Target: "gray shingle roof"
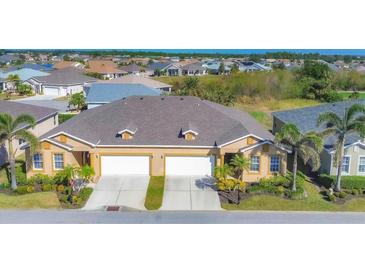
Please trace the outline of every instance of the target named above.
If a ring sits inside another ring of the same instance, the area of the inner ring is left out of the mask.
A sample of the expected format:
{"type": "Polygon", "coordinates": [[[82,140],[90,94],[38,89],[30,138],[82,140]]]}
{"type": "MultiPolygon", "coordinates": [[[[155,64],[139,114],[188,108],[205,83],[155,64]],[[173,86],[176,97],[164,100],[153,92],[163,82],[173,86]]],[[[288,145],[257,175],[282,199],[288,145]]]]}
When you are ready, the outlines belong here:
{"type": "Polygon", "coordinates": [[[219,146],[243,137],[249,134],[253,134],[264,139],[272,140],[273,136],[252,118],[249,114],[194,97],[156,96],[148,96],[146,97],[131,97],[88,110],[62,124],[42,137],[46,138],[64,132],[93,144],[103,145],[140,146],[219,146]],[[190,122],[199,133],[198,137],[193,141],[184,140],[180,134],[182,130],[190,122]],[[138,130],[132,140],[123,140],[116,134],[122,129],[128,128],[132,121],[138,130]]]}
{"type": "MultiPolygon", "coordinates": [[[[317,127],[317,119],[320,113],[327,112],[334,112],[341,117],[343,117],[345,110],[350,107],[354,104],[365,104],[365,100],[353,100],[351,101],[346,101],[333,103],[323,104],[318,106],[301,108],[292,110],[273,112],[272,115],[280,120],[285,123],[292,123],[296,125],[303,133],[311,131],[321,132],[324,128],[317,127]]],[[[351,144],[361,139],[358,134],[349,134],[346,139],[346,145],[351,144]]],[[[325,148],[332,149],[335,141],[335,137],[330,137],[325,140],[325,148]]]]}
{"type": "Polygon", "coordinates": [[[24,113],[32,115],[36,120],[38,122],[42,121],[42,120],[54,115],[58,112],[56,109],[43,107],[36,106],[23,103],[19,103],[11,101],[0,100],[0,112],[7,113],[14,117],[24,113]]]}
{"type": "Polygon", "coordinates": [[[111,84],[113,83],[93,83],[87,92],[87,96],[86,101],[88,103],[107,103],[122,99],[127,97],[134,96],[159,96],[161,93],[161,91],[157,89],[151,88],[141,84],[121,84],[117,83],[111,84]]]}
{"type": "Polygon", "coordinates": [[[98,79],[84,75],[83,73],[78,70],[69,68],[71,69],[69,69],[55,70],[50,72],[50,75],[46,76],[33,77],[33,79],[37,80],[37,81],[47,85],[62,85],[60,86],[74,85],[88,83],[96,82],[98,79]]]}

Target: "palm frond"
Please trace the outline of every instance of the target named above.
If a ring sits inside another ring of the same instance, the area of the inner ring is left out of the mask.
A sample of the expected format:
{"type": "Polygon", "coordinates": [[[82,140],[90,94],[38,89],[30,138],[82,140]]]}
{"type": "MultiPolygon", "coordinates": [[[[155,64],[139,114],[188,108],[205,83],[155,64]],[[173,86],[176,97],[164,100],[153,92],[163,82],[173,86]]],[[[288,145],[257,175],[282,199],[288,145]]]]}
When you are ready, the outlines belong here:
{"type": "Polygon", "coordinates": [[[276,133],[275,138],[275,143],[278,144],[282,144],[286,145],[295,146],[298,141],[300,140],[301,134],[299,130],[296,125],[292,124],[289,123],[284,125],[279,132],[276,133]]]}
{"type": "Polygon", "coordinates": [[[317,152],[321,152],[323,149],[323,139],[318,134],[314,133],[308,133],[304,135],[300,142],[301,145],[305,145],[313,147],[317,152]]]}
{"type": "MultiPolygon", "coordinates": [[[[336,113],[332,112],[325,112],[320,114],[317,120],[317,126],[320,126],[324,124],[324,123],[328,124],[332,124],[334,126],[330,126],[340,129],[342,129],[344,124],[342,120],[336,113]]],[[[326,126],[327,128],[327,125],[326,126]]]]}
{"type": "Polygon", "coordinates": [[[24,140],[30,145],[31,151],[35,151],[34,150],[38,145],[38,138],[30,132],[24,129],[20,130],[15,133],[15,138],[19,140],[19,139],[23,139],[24,140]]]}
{"type": "Polygon", "coordinates": [[[14,121],[13,124],[14,129],[21,125],[22,124],[26,124],[32,127],[34,127],[36,124],[36,119],[32,116],[28,114],[21,114],[17,116],[14,121]]]}
{"type": "Polygon", "coordinates": [[[1,129],[10,133],[11,132],[13,131],[12,127],[13,121],[13,119],[11,115],[7,113],[0,113],[0,129],[1,129]]]}
{"type": "Polygon", "coordinates": [[[361,137],[365,137],[365,123],[357,121],[350,124],[347,129],[348,131],[347,133],[355,132],[359,134],[361,137]]]}
{"type": "Polygon", "coordinates": [[[303,160],[306,165],[309,161],[310,162],[312,169],[312,171],[315,171],[319,169],[321,165],[320,156],[318,151],[312,147],[307,145],[300,145],[298,149],[299,156],[303,159],[303,160]]]}
{"type": "Polygon", "coordinates": [[[347,116],[347,122],[351,121],[352,119],[356,117],[356,115],[361,113],[365,114],[365,105],[359,104],[353,104],[348,110],[347,108],[347,113],[346,118],[347,116]]]}

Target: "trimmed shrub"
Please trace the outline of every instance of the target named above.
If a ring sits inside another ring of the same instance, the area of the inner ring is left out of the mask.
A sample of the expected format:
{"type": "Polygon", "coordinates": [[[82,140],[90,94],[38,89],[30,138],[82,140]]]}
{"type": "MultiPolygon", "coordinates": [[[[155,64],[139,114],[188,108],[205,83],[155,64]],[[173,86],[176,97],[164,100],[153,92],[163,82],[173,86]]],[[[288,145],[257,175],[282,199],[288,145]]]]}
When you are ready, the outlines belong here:
{"type": "Polygon", "coordinates": [[[336,200],[336,196],[332,194],[329,194],[328,196],[328,200],[332,202],[335,202],[336,200]]]}
{"type": "MultiPolygon", "coordinates": [[[[364,189],[365,187],[365,176],[342,176],[341,179],[341,184],[342,188],[347,189],[364,189]]],[[[336,181],[336,176],[332,176],[324,174],[319,175],[319,183],[324,186],[324,187],[329,188],[334,186],[336,181]]]]}
{"type": "Polygon", "coordinates": [[[57,191],[61,193],[63,193],[65,188],[64,185],[58,185],[57,187],[57,191]]]}
{"type": "Polygon", "coordinates": [[[45,183],[47,184],[42,184],[42,191],[46,192],[51,191],[52,191],[52,185],[49,183],[45,183]]]}
{"type": "Polygon", "coordinates": [[[27,193],[31,193],[35,192],[35,187],[31,185],[30,185],[28,186],[27,187],[27,193]]]}
{"type": "Polygon", "coordinates": [[[18,186],[16,190],[14,192],[21,195],[26,194],[28,193],[27,188],[28,190],[28,186],[27,186],[22,185],[18,186]]]}
{"type": "Polygon", "coordinates": [[[352,189],[352,194],[356,196],[360,194],[360,191],[357,189],[352,189]]]}
{"type": "Polygon", "coordinates": [[[88,187],[81,189],[79,193],[79,197],[84,201],[86,201],[90,196],[93,191],[93,189],[88,187]]]}
{"type": "Polygon", "coordinates": [[[37,184],[51,184],[53,182],[52,179],[52,178],[45,174],[36,174],[34,175],[28,179],[28,184],[34,185],[37,184]]]}
{"type": "Polygon", "coordinates": [[[342,198],[346,198],[347,194],[345,192],[341,191],[340,193],[339,191],[338,197],[344,199],[342,198]]]}

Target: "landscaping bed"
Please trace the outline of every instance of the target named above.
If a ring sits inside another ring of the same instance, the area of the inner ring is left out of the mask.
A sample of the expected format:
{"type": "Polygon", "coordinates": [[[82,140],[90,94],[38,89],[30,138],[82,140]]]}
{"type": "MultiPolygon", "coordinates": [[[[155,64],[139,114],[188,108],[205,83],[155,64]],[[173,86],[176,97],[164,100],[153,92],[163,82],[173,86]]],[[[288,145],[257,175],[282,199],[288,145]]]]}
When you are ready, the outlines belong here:
{"type": "MultiPolygon", "coordinates": [[[[248,185],[245,189],[241,190],[228,191],[224,190],[218,190],[218,194],[221,202],[221,204],[237,204],[241,201],[257,195],[267,195],[276,196],[284,199],[293,200],[297,200],[304,199],[308,196],[304,187],[304,183],[306,179],[304,175],[298,172],[297,179],[297,190],[292,192],[291,187],[291,179],[292,175],[289,173],[285,176],[277,175],[270,178],[266,178],[260,179],[258,183],[252,183],[248,185]]],[[[217,189],[221,189],[219,185],[217,189]]]]}
{"type": "Polygon", "coordinates": [[[160,208],[162,204],[164,189],[165,177],[161,176],[151,176],[150,179],[149,185],[147,191],[145,202],[145,208],[149,210],[156,210],[160,208]]]}
{"type": "MultiPolygon", "coordinates": [[[[71,187],[65,171],[67,168],[63,171],[58,172],[54,177],[42,174],[37,174],[27,179],[24,170],[24,163],[19,162],[16,166],[16,177],[18,186],[16,190],[11,190],[10,187],[9,178],[0,182],[0,194],[9,198],[19,199],[23,196],[31,196],[30,194],[38,194],[38,196],[34,195],[34,197],[42,197],[41,193],[52,193],[52,196],[59,200],[58,204],[63,208],[73,208],[75,209],[83,207],[94,189],[85,186],[86,184],[79,188],[71,187]]],[[[7,174],[5,167],[2,171],[3,175],[7,174]]]]}

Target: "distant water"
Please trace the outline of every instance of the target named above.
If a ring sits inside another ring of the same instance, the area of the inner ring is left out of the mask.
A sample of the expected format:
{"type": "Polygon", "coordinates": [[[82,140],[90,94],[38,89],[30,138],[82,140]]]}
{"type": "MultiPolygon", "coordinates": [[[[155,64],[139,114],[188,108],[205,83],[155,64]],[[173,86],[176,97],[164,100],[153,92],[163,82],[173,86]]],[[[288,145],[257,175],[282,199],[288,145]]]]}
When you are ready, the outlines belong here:
{"type": "Polygon", "coordinates": [[[216,53],[221,54],[261,54],[275,52],[284,52],[282,51],[297,53],[318,53],[322,55],[346,55],[365,56],[365,49],[126,49],[129,51],[149,51],[154,52],[177,53],[203,53],[212,54],[216,53]]]}
{"type": "MultiPolygon", "coordinates": [[[[322,55],[344,55],[365,56],[365,49],[64,49],[64,50],[87,51],[105,51],[120,50],[138,52],[143,52],[147,51],[152,52],[177,53],[183,53],[192,54],[196,53],[216,54],[214,53],[223,54],[261,54],[275,52],[283,52],[283,51],[295,53],[318,53],[322,55]]],[[[63,50],[61,49],[48,49],[49,51],[56,50],[63,50]]],[[[16,49],[12,49],[13,51],[17,51],[16,49]]]]}

